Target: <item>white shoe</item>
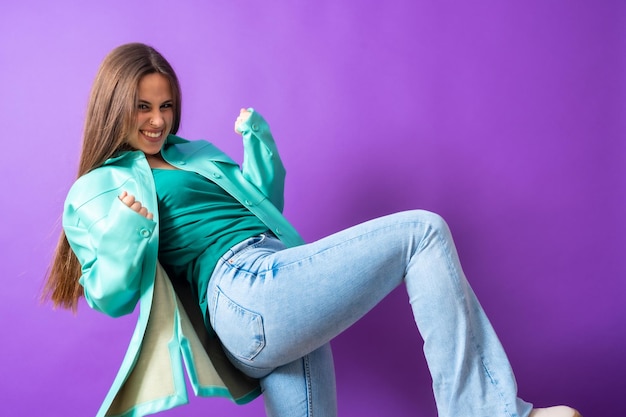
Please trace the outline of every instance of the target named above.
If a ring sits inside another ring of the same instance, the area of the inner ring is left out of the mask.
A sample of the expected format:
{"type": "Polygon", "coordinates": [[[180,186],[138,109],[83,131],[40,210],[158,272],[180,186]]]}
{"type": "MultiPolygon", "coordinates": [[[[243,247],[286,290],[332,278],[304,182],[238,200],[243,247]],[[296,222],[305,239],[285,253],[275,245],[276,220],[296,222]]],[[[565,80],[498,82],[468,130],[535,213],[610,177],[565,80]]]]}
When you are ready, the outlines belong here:
{"type": "Polygon", "coordinates": [[[564,406],[553,406],[555,407],[533,409],[528,417],[582,417],[582,415],[576,410],[570,407],[564,406]]]}

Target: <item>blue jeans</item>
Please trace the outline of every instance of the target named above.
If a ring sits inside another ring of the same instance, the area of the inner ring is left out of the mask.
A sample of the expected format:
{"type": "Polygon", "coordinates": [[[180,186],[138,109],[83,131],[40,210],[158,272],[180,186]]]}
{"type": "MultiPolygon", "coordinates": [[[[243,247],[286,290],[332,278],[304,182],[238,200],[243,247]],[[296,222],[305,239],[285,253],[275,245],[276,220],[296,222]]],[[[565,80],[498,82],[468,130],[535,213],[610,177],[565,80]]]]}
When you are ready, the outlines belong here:
{"type": "MultiPolygon", "coordinates": [[[[261,379],[267,416],[304,417],[331,417],[337,414],[333,364],[329,341],[357,321],[401,283],[405,283],[416,324],[424,340],[424,352],[433,381],[433,387],[439,417],[526,417],[533,407],[518,398],[515,379],[506,355],[490,323],[463,274],[450,232],[442,218],[435,214],[416,210],[383,217],[350,228],[313,243],[288,249],[276,238],[263,235],[249,239],[233,247],[221,258],[210,280],[208,288],[210,321],[233,363],[246,374],[261,379]]],[[[393,354],[393,346],[387,346],[389,354],[393,354]]]]}

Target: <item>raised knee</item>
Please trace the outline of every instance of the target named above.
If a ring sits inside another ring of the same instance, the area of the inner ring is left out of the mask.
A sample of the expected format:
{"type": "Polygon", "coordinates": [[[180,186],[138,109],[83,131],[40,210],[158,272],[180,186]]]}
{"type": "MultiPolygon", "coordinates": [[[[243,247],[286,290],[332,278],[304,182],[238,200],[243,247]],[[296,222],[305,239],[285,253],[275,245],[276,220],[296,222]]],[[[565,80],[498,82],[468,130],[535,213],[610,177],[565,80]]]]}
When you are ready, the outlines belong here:
{"type": "Polygon", "coordinates": [[[429,229],[437,231],[448,231],[449,229],[447,223],[444,218],[440,215],[436,213],[430,211],[424,210],[413,210],[408,213],[419,223],[429,226],[429,229]]]}

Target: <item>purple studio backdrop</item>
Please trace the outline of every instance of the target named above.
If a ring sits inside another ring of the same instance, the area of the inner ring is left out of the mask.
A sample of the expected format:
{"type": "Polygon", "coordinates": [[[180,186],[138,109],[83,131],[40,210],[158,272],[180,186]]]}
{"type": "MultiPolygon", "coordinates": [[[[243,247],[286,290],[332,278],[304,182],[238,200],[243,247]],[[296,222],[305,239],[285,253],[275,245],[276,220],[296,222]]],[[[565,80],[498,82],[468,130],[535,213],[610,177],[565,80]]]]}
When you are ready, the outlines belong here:
{"type": "MultiPolygon", "coordinates": [[[[623,0],[487,1],[358,0],[274,1],[60,1],[4,0],[0,5],[0,114],[4,147],[0,157],[0,181],[4,194],[0,207],[2,260],[0,383],[1,414],[15,416],[93,416],[116,373],[133,328],[136,314],[115,320],[92,311],[82,302],[77,316],[39,304],[39,292],[58,237],[62,203],[76,173],[86,101],[99,63],[112,48],[130,41],[148,42],[162,52],[176,68],[183,87],[182,137],[209,139],[240,161],[241,143],[231,129],[240,107],[253,106],[269,120],[288,170],[285,213],[309,241],[379,215],[419,207],[441,213],[451,225],[465,270],[506,349],[516,373],[521,396],[539,406],[566,403],[579,407],[586,417],[625,415],[626,361],[626,227],[626,4],[623,0]]],[[[333,341],[338,383],[340,416],[436,416],[430,378],[404,289],[400,288],[360,322],[333,341]]],[[[163,416],[263,416],[262,399],[242,407],[223,399],[196,399],[187,406],[166,412],[163,416]]]]}

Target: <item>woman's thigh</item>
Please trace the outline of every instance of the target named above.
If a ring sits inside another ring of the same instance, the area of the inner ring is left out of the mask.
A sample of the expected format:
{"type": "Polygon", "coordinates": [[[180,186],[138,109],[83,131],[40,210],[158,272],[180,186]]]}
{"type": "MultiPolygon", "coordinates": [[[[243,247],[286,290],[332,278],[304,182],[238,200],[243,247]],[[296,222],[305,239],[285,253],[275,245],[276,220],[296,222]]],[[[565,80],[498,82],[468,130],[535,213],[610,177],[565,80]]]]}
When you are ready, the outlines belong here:
{"type": "Polygon", "coordinates": [[[410,211],[383,217],[350,228],[310,244],[287,249],[277,240],[270,238],[259,238],[235,254],[227,253],[216,269],[210,281],[208,290],[211,324],[230,353],[243,364],[256,368],[273,368],[297,359],[325,344],[363,316],[402,282],[409,262],[433,227],[437,227],[443,222],[439,216],[423,211],[410,211]]]}

